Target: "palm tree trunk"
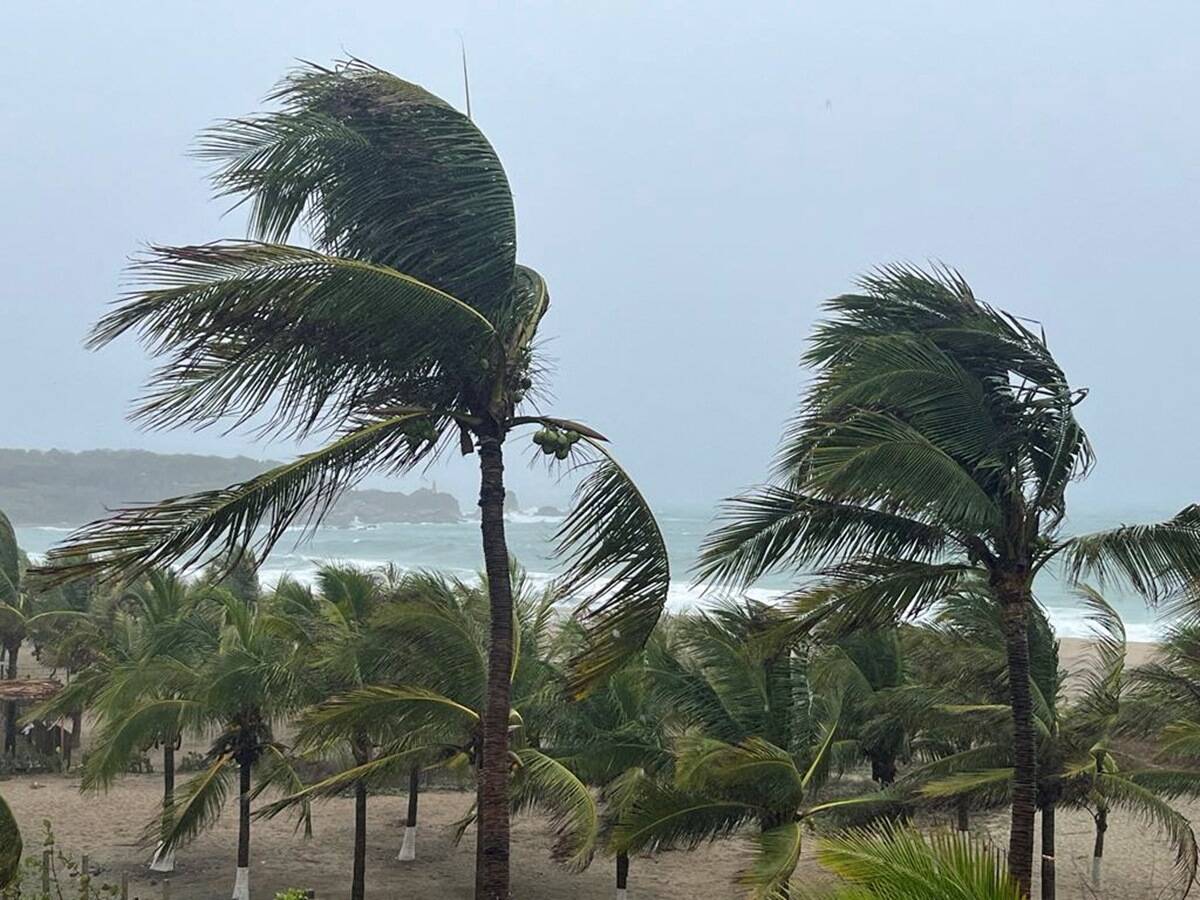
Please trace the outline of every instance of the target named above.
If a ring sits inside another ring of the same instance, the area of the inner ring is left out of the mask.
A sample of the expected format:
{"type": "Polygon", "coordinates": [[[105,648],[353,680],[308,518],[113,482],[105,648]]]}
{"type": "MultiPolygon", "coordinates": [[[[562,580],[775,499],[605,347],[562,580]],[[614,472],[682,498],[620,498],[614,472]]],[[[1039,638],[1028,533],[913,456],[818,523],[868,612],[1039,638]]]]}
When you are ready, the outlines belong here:
{"type": "Polygon", "coordinates": [[[479,441],[481,479],[480,498],[482,540],[490,603],[490,633],[487,684],[479,764],[476,879],[475,900],[509,900],[508,727],[510,712],[511,671],[513,651],[512,617],[513,611],[508,555],[503,518],[504,496],[502,441],[498,432],[482,436],[479,441]]]}
{"type": "MultiPolygon", "coordinates": [[[[354,791],[355,801],[355,821],[352,882],[351,889],[351,900],[365,900],[365,890],[366,841],[367,829],[367,801],[368,795],[366,783],[360,780],[356,782],[354,791]]],[[[360,741],[354,751],[355,761],[359,766],[364,765],[370,761],[370,751],[365,741],[360,741]]]]}
{"type": "Polygon", "coordinates": [[[151,871],[164,872],[174,872],[175,853],[173,849],[165,853],[162,850],[162,844],[169,835],[173,822],[172,810],[174,799],[175,777],[175,735],[169,734],[164,737],[163,750],[163,808],[160,828],[161,840],[150,865],[151,871]]]}
{"type": "Polygon", "coordinates": [[[1107,810],[1101,807],[1095,816],[1096,830],[1093,853],[1091,875],[1092,887],[1097,891],[1101,890],[1102,880],[1102,861],[1104,850],[1105,835],[1107,828],[1107,810]]]}
{"type": "Polygon", "coordinates": [[[1041,810],[1041,900],[1055,900],[1056,881],[1055,870],[1055,804],[1049,803],[1041,810]]]}
{"type": "Polygon", "coordinates": [[[419,781],[420,769],[416,765],[410,769],[408,798],[408,807],[405,830],[401,849],[397,858],[401,861],[413,861],[416,856],[416,838],[419,790],[419,781]]]}
{"type": "Polygon", "coordinates": [[[959,797],[956,801],[957,829],[960,832],[965,833],[969,831],[969,809],[966,797],[959,797]]]}
{"type": "Polygon", "coordinates": [[[629,858],[626,852],[618,852],[616,859],[616,900],[626,900],[627,896],[627,886],[629,867],[629,858]]]}
{"type": "Polygon", "coordinates": [[[247,757],[239,760],[239,823],[236,878],[232,900],[250,900],[250,889],[249,885],[251,786],[252,760],[247,757]]]}
{"type": "MultiPolygon", "coordinates": [[[[4,749],[7,754],[15,757],[17,740],[17,704],[15,700],[10,700],[6,702],[5,715],[5,726],[4,749]]],[[[7,646],[8,663],[6,676],[8,680],[15,680],[17,676],[17,669],[20,644],[7,646]]]]}
{"type": "Polygon", "coordinates": [[[1036,801],[1036,750],[1030,682],[1030,668],[1027,617],[1031,599],[1028,587],[1022,578],[1020,587],[1014,588],[1001,585],[997,592],[1002,608],[1013,722],[1013,759],[1014,763],[1009,854],[1009,870],[1024,897],[1031,895],[1036,801]]]}

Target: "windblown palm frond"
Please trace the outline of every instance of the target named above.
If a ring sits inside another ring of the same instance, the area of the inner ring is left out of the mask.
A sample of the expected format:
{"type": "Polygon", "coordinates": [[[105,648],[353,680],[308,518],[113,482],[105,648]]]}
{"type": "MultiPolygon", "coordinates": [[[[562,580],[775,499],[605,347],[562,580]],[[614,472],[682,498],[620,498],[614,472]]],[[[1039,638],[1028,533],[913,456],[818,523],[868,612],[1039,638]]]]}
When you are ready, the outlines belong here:
{"type": "Polygon", "coordinates": [[[592,468],[577,487],[571,509],[557,532],[556,555],[565,562],[566,569],[556,585],[561,596],[585,595],[575,611],[588,628],[584,646],[573,662],[572,692],[578,697],[621,666],[644,646],[664,610],[670,585],[670,569],[665,540],[645,498],[627,474],[597,440],[583,439],[598,456],[588,464],[592,468]]]}
{"type": "Polygon", "coordinates": [[[228,242],[198,246],[154,248],[135,268],[137,288],[96,326],[91,343],[97,347],[135,330],[154,354],[167,360],[153,375],[133,416],[150,427],[213,423],[231,415],[239,425],[271,409],[265,428],[303,436],[318,427],[340,426],[374,404],[452,405],[461,398],[430,393],[447,359],[485,357],[496,334],[492,325],[470,306],[412,276],[374,262],[340,258],[298,247],[242,242],[228,242]]]}
{"type": "Polygon", "coordinates": [[[924,900],[935,897],[951,900],[1019,900],[1021,893],[1016,882],[1006,874],[1002,855],[964,834],[937,833],[927,837],[913,830],[883,826],[873,830],[851,830],[841,835],[821,839],[817,853],[821,864],[849,883],[852,887],[831,892],[827,900],[858,900],[924,900]]]}
{"type": "Polygon", "coordinates": [[[164,818],[171,823],[169,830],[164,832],[158,817],[148,824],[143,835],[143,844],[152,845],[160,841],[164,853],[189,842],[213,825],[219,818],[226,804],[238,772],[230,754],[223,754],[214,758],[207,769],[199,773],[186,783],[169,810],[165,811],[164,818]]]}
{"type": "Polygon", "coordinates": [[[46,563],[35,571],[49,585],[77,577],[94,576],[131,579],[151,568],[182,559],[187,567],[224,552],[235,556],[251,545],[263,556],[297,519],[315,523],[347,488],[373,470],[404,471],[419,461],[420,452],[403,440],[408,426],[429,416],[422,409],[363,424],[323,448],[229,488],[168,499],[155,504],[118,510],[110,517],[84,526],[48,554],[46,563]]]}
{"type": "Polygon", "coordinates": [[[757,900],[783,900],[791,895],[787,887],[798,864],[803,845],[804,827],[800,822],[789,822],[756,834],[752,839],[754,849],[751,863],[737,874],[737,882],[752,889],[751,896],[757,900]]]}
{"type": "Polygon", "coordinates": [[[587,786],[564,764],[534,748],[525,748],[514,751],[519,767],[514,776],[512,797],[515,811],[536,808],[548,813],[557,837],[552,851],[554,858],[573,870],[579,871],[587,867],[594,853],[599,834],[599,814],[595,799],[587,786]]]}

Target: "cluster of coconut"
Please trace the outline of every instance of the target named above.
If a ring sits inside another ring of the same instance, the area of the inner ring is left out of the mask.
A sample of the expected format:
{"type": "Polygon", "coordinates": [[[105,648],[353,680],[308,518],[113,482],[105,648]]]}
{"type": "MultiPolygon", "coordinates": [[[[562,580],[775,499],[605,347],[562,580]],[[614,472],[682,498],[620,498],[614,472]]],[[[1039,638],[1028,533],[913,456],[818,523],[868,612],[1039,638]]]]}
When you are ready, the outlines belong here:
{"type": "Polygon", "coordinates": [[[580,434],[573,431],[562,431],[552,428],[543,428],[534,434],[533,442],[540,447],[543,453],[547,455],[554,454],[558,460],[565,460],[570,452],[571,446],[580,439],[580,434]]]}
{"type": "Polygon", "coordinates": [[[426,418],[413,420],[402,428],[408,446],[414,450],[421,444],[425,442],[432,443],[436,442],[439,436],[438,431],[433,422],[426,418]]]}

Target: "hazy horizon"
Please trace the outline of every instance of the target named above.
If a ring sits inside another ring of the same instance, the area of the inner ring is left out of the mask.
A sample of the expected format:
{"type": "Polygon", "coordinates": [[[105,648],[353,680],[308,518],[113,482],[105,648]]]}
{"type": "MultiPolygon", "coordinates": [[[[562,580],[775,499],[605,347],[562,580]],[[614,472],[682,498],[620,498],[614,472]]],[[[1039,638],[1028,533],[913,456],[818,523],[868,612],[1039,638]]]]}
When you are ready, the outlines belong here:
{"type": "MultiPolygon", "coordinates": [[[[324,62],[352,53],[462,104],[459,33],[468,47],[473,113],[507,165],[520,221],[519,257],[546,274],[554,302],[542,329],[555,364],[555,410],[601,428],[657,506],[699,508],[760,479],[804,380],[797,361],[823,298],[851,289],[855,276],[882,262],[939,259],[961,270],[982,298],[1041,323],[1074,385],[1092,389],[1078,413],[1098,448],[1097,471],[1073,496],[1090,508],[1176,508],[1199,499],[1192,350],[1198,318],[1188,287],[1200,272],[1193,242],[1200,198],[1195,159],[1200,62],[1192,50],[1200,9],[1176,3],[1116,10],[1077,3],[982,10],[949,3],[826,5],[768,2],[735,11],[721,3],[490,6],[455,2],[419,9],[368,1],[341,9],[313,3],[215,3],[15,6],[0,41],[10,86],[0,101],[6,135],[0,254],[6,273],[0,376],[10,387],[0,445],[41,449],[126,448],[285,459],[293,448],[218,431],[141,433],[123,417],[151,364],[132,340],[93,354],[82,349],[82,336],[120,290],[123,264],[146,242],[191,243],[244,235],[242,218],[210,198],[205,168],[186,154],[197,131],[219,118],[249,113],[298,57],[324,62]]],[[[527,469],[519,450],[510,461],[511,485],[524,503],[560,502],[566,491],[527,469]]],[[[469,503],[477,476],[470,465],[439,466],[426,477],[469,503]]],[[[411,491],[420,478],[388,485],[411,491]]]]}

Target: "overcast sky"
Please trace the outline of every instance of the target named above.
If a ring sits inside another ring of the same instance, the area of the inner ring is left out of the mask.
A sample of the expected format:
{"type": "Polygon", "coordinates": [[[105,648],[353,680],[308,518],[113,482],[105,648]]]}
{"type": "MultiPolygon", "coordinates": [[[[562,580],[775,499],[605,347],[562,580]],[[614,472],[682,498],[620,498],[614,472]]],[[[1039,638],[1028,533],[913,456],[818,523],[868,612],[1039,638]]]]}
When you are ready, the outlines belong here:
{"type": "MultiPolygon", "coordinates": [[[[502,155],[516,196],[521,259],[547,275],[554,303],[543,329],[556,364],[557,411],[602,427],[654,501],[665,507],[701,506],[761,477],[804,378],[796,363],[823,298],[849,289],[856,274],[885,261],[939,259],[962,270],[981,297],[1042,322],[1074,385],[1092,388],[1080,414],[1098,448],[1099,467],[1075,497],[1088,508],[1178,507],[1200,497],[1197,408],[1200,160],[1200,8],[1194,4],[1029,4],[764,2],[666,3],[152,2],[6,4],[0,42],[5,89],[0,94],[0,381],[5,387],[0,446],[75,449],[125,447],[282,457],[291,451],[212,431],[141,434],[123,418],[149,363],[132,341],[93,354],[80,347],[85,331],[119,290],[124,261],[145,242],[190,243],[244,235],[242,220],[210,199],[203,166],[186,155],[194,134],[218,117],[249,113],[297,57],[325,63],[350,52],[462,104],[459,32],[468,43],[474,117],[502,155]]],[[[512,479],[524,503],[555,499],[561,492],[517,463],[512,479]]],[[[476,475],[460,463],[432,475],[466,500],[476,475]]]]}

